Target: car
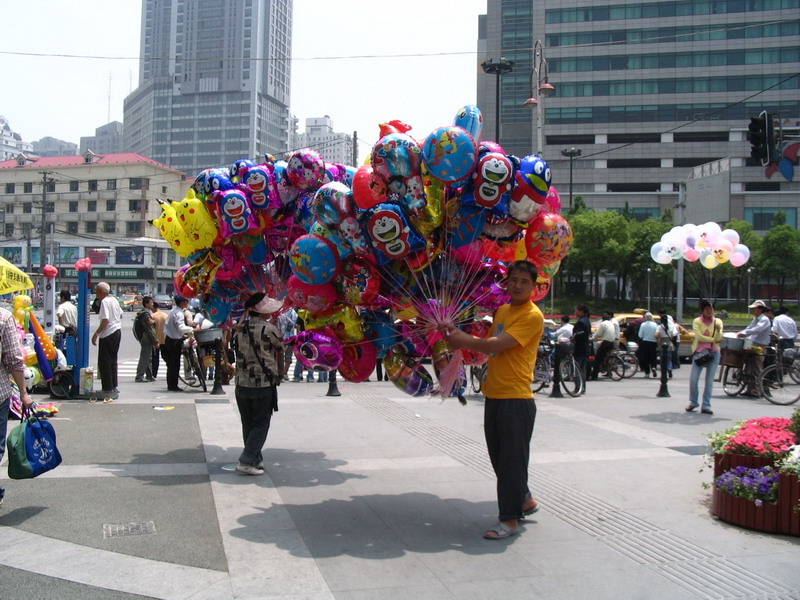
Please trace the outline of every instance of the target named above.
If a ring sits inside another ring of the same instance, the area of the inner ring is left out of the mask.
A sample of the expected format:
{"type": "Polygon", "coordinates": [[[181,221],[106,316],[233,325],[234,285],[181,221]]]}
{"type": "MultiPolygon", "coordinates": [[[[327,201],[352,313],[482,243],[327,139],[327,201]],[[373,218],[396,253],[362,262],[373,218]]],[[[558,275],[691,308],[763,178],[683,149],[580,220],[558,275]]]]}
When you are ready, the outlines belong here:
{"type": "Polygon", "coordinates": [[[123,294],[121,297],[123,310],[132,311],[137,310],[142,308],[142,297],[138,294],[123,294]]]}
{"type": "Polygon", "coordinates": [[[166,294],[158,294],[153,297],[154,301],[158,303],[160,310],[171,310],[173,306],[173,301],[171,296],[166,294]]]}

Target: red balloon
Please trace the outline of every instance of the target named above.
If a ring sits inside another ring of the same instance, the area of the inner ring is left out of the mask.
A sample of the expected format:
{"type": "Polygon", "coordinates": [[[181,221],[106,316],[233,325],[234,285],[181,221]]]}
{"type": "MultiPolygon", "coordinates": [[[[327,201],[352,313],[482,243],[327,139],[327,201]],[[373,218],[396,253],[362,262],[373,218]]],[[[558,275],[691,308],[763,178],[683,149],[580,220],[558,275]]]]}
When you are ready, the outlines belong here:
{"type": "Polygon", "coordinates": [[[44,266],[43,273],[46,278],[53,278],[57,277],[58,273],[58,269],[50,264],[44,266]]]}
{"type": "Polygon", "coordinates": [[[356,383],[366,381],[375,368],[377,360],[377,347],[371,342],[367,341],[363,341],[356,344],[350,344],[344,345],[343,350],[342,361],[337,369],[345,380],[356,383]]]}
{"type": "Polygon", "coordinates": [[[362,209],[366,210],[372,208],[381,202],[387,195],[385,188],[376,177],[371,166],[367,165],[362,165],[356,172],[353,178],[353,183],[352,187],[354,199],[357,205],[362,209]]]}

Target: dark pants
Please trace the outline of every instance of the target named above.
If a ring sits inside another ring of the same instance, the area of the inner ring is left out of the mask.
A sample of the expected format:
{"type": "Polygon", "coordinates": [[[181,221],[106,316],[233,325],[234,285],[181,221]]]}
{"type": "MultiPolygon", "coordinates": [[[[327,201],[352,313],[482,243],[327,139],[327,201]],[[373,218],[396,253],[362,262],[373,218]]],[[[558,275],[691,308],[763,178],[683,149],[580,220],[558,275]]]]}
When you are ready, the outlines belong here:
{"type": "Polygon", "coordinates": [[[608,341],[602,341],[595,355],[595,361],[592,370],[592,379],[597,379],[600,371],[605,369],[604,361],[609,352],[614,349],[614,342],[608,341]]]}
{"type": "Polygon", "coordinates": [[[177,339],[166,337],[165,343],[162,347],[163,356],[167,367],[167,374],[166,376],[168,389],[173,390],[178,388],[179,375],[181,363],[181,355],[183,344],[183,339],[177,339]]]}
{"type": "Polygon", "coordinates": [[[121,340],[121,330],[117,330],[109,335],[98,340],[98,368],[102,386],[102,391],[107,392],[117,389],[118,381],[118,353],[121,340]]]}
{"type": "Polygon", "coordinates": [[[778,339],[777,342],[777,347],[782,350],[785,350],[789,348],[793,348],[795,343],[795,339],[778,339]]]}
{"type": "Polygon", "coordinates": [[[151,371],[154,378],[156,377],[159,369],[160,359],[160,355],[161,349],[154,347],[152,351],[151,364],[151,371]]]}
{"type": "Polygon", "coordinates": [[[236,385],[235,396],[241,419],[244,448],[239,460],[240,462],[251,465],[257,465],[263,461],[262,449],[266,441],[270,425],[273,410],[277,408],[277,395],[275,386],[271,386],[259,388],[249,388],[236,385]]]}
{"type": "Polygon", "coordinates": [[[649,374],[656,369],[657,361],[657,342],[653,341],[641,341],[638,350],[638,356],[641,370],[646,374],[649,374]]]}
{"type": "Polygon", "coordinates": [[[582,356],[574,355],[575,360],[581,372],[583,377],[583,381],[582,392],[585,393],[586,391],[586,382],[588,378],[589,374],[588,369],[588,356],[582,356]]]}
{"type": "Polygon", "coordinates": [[[137,366],[136,377],[139,378],[152,377],[152,360],[154,345],[147,342],[140,342],[140,354],[137,366]]]}
{"type": "Polygon", "coordinates": [[[484,431],[489,456],[497,479],[497,492],[500,522],[522,518],[524,502],[531,495],[528,486],[528,467],[530,455],[530,444],[536,416],[536,407],[534,399],[499,399],[485,398],[484,431]]]}

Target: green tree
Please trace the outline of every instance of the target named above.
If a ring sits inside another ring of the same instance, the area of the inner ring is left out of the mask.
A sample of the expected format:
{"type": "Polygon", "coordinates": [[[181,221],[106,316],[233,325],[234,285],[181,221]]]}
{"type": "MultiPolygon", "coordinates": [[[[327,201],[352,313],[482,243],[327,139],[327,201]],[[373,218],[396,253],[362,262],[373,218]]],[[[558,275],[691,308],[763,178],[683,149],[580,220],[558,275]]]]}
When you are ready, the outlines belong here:
{"type": "Polygon", "coordinates": [[[754,272],[751,276],[751,280],[758,275],[760,252],[761,254],[762,238],[758,234],[753,231],[753,227],[749,222],[742,220],[731,220],[722,228],[735,230],[739,235],[741,244],[745,245],[750,251],[751,255],[750,260],[741,267],[735,268],[731,265],[721,265],[720,270],[720,276],[730,276],[734,285],[737,300],[741,300],[747,296],[747,291],[748,269],[753,268],[754,272]]]}
{"type": "Polygon", "coordinates": [[[767,282],[776,281],[778,301],[782,303],[785,297],[786,286],[788,281],[797,279],[800,272],[800,233],[786,223],[772,227],[763,237],[759,265],[759,271],[762,278],[766,278],[767,282]]]}
{"type": "Polygon", "coordinates": [[[662,222],[651,217],[641,222],[633,221],[630,229],[631,247],[630,254],[624,262],[624,272],[628,275],[634,291],[634,298],[641,301],[647,298],[647,268],[651,270],[650,276],[651,282],[651,293],[654,288],[654,282],[667,279],[671,281],[672,265],[661,265],[653,260],[650,253],[651,247],[661,239],[662,235],[670,230],[670,224],[662,222]]]}

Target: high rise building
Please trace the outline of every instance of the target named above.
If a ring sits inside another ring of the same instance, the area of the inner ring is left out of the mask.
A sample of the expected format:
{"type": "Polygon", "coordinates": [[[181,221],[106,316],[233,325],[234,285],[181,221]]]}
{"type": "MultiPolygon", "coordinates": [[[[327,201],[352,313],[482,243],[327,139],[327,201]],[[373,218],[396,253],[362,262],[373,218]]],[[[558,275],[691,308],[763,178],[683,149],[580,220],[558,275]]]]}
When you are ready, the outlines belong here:
{"type": "Polygon", "coordinates": [[[33,151],[32,144],[24,141],[21,135],[13,130],[10,124],[6,118],[0,115],[0,160],[6,160],[14,158],[20,154],[24,154],[29,156],[33,155],[33,151]]]}
{"type": "Polygon", "coordinates": [[[96,154],[114,154],[122,152],[123,144],[123,123],[118,121],[114,121],[100,127],[96,128],[94,136],[84,136],[80,138],[80,154],[90,151],[96,154]]]}
{"type": "MultiPolygon", "coordinates": [[[[505,0],[488,3],[488,13],[480,17],[478,47],[483,59],[503,57],[514,62],[513,72],[500,76],[500,142],[508,152],[523,156],[537,151],[537,125],[541,125],[544,141],[542,154],[554,170],[554,182],[565,201],[569,191],[570,160],[565,154],[573,153],[573,194],[582,196],[588,206],[598,209],[629,209],[640,219],[677,210],[680,182],[703,174],[700,165],[715,165],[705,170],[729,178],[706,195],[686,195],[685,220],[713,213],[714,220],[745,219],[758,230],[768,229],[775,213],[783,210],[789,224],[798,227],[798,195],[800,188],[797,149],[787,135],[778,151],[781,162],[767,169],[751,159],[746,135],[750,119],[766,109],[787,133],[799,133],[800,116],[800,0],[505,0]],[[537,89],[545,74],[556,93],[545,98],[538,95],[537,89]],[[544,64],[533,61],[536,40],[542,41],[544,64]],[[533,111],[522,103],[532,94],[540,103],[533,111]]],[[[495,76],[478,71],[478,99],[489,132],[495,132],[495,76]]]]}
{"type": "Polygon", "coordinates": [[[139,85],[124,101],[124,147],[191,174],[209,166],[226,165],[238,158],[263,159],[264,153],[279,154],[288,150],[292,0],[144,0],[142,11],[141,50],[139,85]]]}
{"type": "Polygon", "coordinates": [[[353,164],[353,136],[333,131],[333,120],[327,115],[323,117],[309,118],[305,119],[305,132],[300,136],[301,145],[317,150],[325,161],[336,164],[353,164]]]}
{"type": "Polygon", "coordinates": [[[32,142],[33,153],[39,157],[65,156],[78,154],[78,145],[74,143],[47,136],[39,140],[32,142]]]}

